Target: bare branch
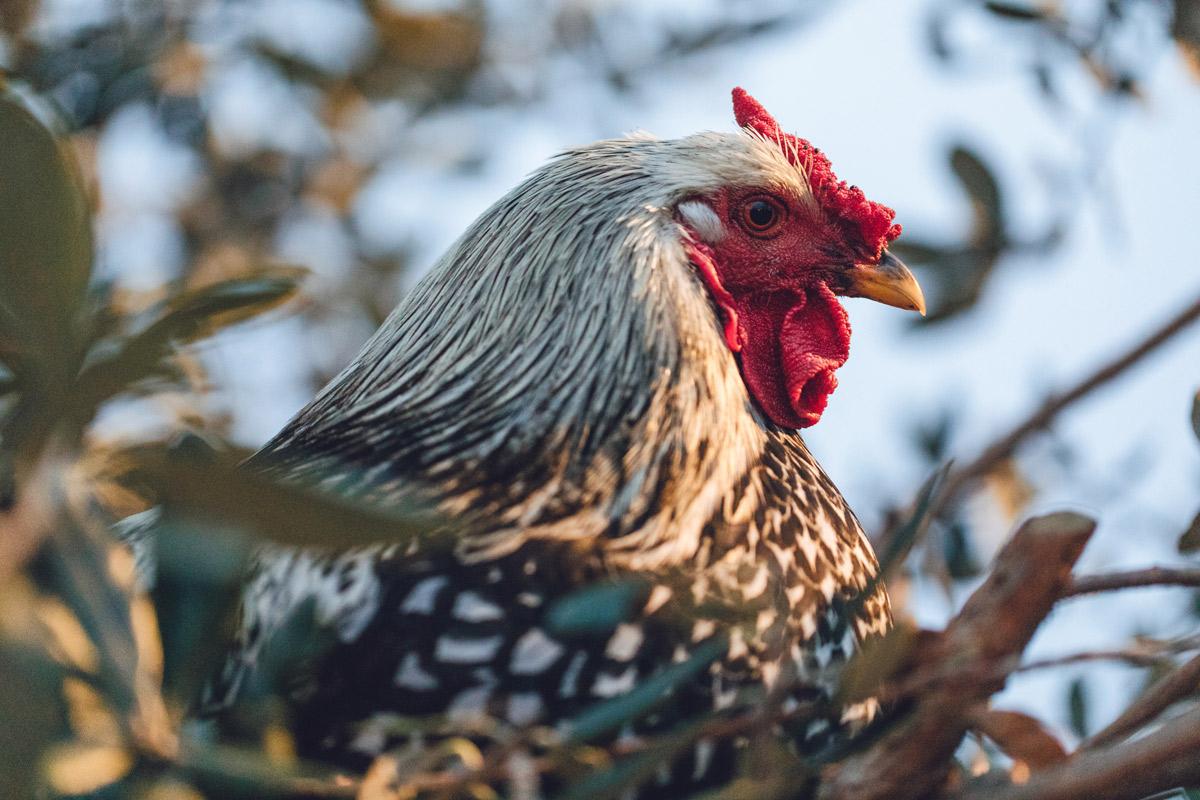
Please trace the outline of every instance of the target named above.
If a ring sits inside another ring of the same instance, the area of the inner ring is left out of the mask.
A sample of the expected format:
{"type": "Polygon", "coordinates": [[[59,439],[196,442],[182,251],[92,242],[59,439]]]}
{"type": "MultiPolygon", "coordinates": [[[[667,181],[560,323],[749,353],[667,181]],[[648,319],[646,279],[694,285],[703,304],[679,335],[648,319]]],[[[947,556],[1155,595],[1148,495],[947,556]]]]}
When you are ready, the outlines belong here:
{"type": "Polygon", "coordinates": [[[1140,739],[1121,745],[1098,748],[1077,754],[1063,765],[1033,773],[1023,784],[1002,786],[971,786],[950,796],[950,800],[1138,800],[1156,792],[1200,783],[1200,709],[1194,709],[1165,723],[1156,731],[1140,739]]]}
{"type": "MultiPolygon", "coordinates": [[[[1032,414],[988,445],[973,459],[950,472],[929,513],[932,518],[936,518],[1003,461],[1013,456],[1021,445],[1033,435],[1048,428],[1062,412],[1090,394],[1118,377],[1200,319],[1200,296],[1196,296],[1186,307],[1157,329],[1115,358],[1105,363],[1066,390],[1048,397],[1032,414]]],[[[879,538],[885,543],[891,538],[893,531],[889,529],[879,538]]]]}
{"type": "Polygon", "coordinates": [[[905,717],[893,724],[870,748],[826,769],[819,795],[822,800],[902,800],[926,796],[944,781],[951,759],[969,726],[967,710],[984,702],[1005,683],[1006,674],[976,668],[978,664],[992,665],[1016,659],[1070,581],[1070,572],[1096,525],[1091,519],[1064,512],[1026,521],[998,555],[991,574],[927,652],[928,661],[962,667],[917,698],[905,717]]]}
{"type": "Polygon", "coordinates": [[[1115,721],[1080,744],[1079,750],[1089,750],[1114,743],[1134,733],[1155,719],[1174,703],[1200,691],[1200,656],[1196,656],[1161,678],[1128,707],[1115,721]]]}
{"type": "Polygon", "coordinates": [[[1120,573],[1096,575],[1078,576],[1062,596],[1070,597],[1129,588],[1160,586],[1200,587],[1200,569],[1153,567],[1145,569],[1120,573]]]}

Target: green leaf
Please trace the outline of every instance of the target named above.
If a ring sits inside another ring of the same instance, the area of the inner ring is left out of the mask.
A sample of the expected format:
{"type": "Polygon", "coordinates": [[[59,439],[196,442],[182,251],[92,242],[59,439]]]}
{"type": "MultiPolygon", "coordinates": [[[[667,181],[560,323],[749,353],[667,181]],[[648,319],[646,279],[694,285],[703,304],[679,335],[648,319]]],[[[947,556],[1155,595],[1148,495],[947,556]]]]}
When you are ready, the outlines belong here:
{"type": "Polygon", "coordinates": [[[279,269],[221,282],[176,296],[167,302],[165,312],[146,332],[155,331],[154,338],[180,343],[206,338],[221,329],[261,314],[285,302],[294,295],[305,272],[297,269],[279,269]]]}
{"type": "Polygon", "coordinates": [[[242,468],[226,457],[218,456],[208,460],[181,453],[164,453],[145,459],[137,476],[148,485],[169,514],[211,526],[225,526],[287,545],[319,547],[349,547],[379,543],[416,544],[423,546],[451,546],[456,526],[417,506],[376,509],[335,495],[275,481],[251,469],[242,468]]]}
{"type": "Polygon", "coordinates": [[[675,689],[699,676],[707,667],[727,652],[728,644],[724,636],[715,636],[699,644],[687,660],[667,667],[625,694],[592,706],[568,722],[567,742],[581,744],[593,741],[615,732],[626,723],[639,719],[667,702],[675,689]]]}
{"type": "Polygon", "coordinates": [[[631,578],[617,581],[603,582],[592,585],[558,600],[548,610],[545,619],[546,628],[554,634],[564,637],[583,635],[606,635],[629,617],[646,599],[649,587],[644,580],[631,578]]]}
{"type": "Polygon", "coordinates": [[[83,422],[90,420],[99,405],[145,378],[161,373],[164,359],[174,346],[206,337],[225,327],[262,313],[288,300],[298,288],[298,275],[294,273],[265,275],[222,282],[173,298],[165,304],[158,318],[143,330],[120,342],[115,353],[89,365],[78,379],[73,401],[75,418],[83,422]]]}
{"type": "Polygon", "coordinates": [[[896,673],[902,665],[906,663],[921,639],[920,631],[912,625],[898,622],[887,634],[866,639],[859,650],[846,665],[842,671],[838,692],[839,705],[855,703],[876,696],[882,684],[896,673]]]}
{"type": "Polygon", "coordinates": [[[74,361],[74,332],[90,275],[93,256],[90,211],[74,162],[53,136],[12,94],[0,93],[0,210],[0,322],[5,323],[0,339],[36,353],[37,360],[45,366],[60,368],[74,361]]]}

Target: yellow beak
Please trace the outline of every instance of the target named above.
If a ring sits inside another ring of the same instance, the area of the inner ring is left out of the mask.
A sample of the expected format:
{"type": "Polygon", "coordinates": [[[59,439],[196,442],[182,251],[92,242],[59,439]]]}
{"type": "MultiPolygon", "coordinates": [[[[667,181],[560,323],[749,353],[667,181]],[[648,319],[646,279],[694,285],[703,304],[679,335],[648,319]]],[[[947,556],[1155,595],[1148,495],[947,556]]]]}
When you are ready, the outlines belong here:
{"type": "Polygon", "coordinates": [[[844,295],[868,298],[884,304],[907,310],[914,310],[924,316],[927,311],[922,291],[913,274],[900,260],[885,250],[878,264],[858,264],[847,271],[850,281],[844,295]]]}

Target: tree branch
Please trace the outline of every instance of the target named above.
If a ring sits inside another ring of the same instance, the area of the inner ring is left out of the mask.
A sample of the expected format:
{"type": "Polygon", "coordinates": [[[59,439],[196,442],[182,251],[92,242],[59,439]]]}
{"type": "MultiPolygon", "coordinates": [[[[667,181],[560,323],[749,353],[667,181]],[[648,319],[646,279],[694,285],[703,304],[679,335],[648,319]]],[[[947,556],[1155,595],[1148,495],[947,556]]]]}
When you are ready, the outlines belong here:
{"type": "Polygon", "coordinates": [[[1090,750],[1114,743],[1134,733],[1154,720],[1175,702],[1200,691],[1200,654],[1158,680],[1125,710],[1115,721],[1080,744],[1079,750],[1090,750]]]}
{"type": "Polygon", "coordinates": [[[1089,594],[1131,588],[1158,586],[1200,587],[1200,569],[1172,568],[1157,566],[1140,570],[1118,573],[1078,576],[1065,592],[1063,597],[1074,597],[1089,594]]]}
{"type": "MultiPolygon", "coordinates": [[[[1157,329],[1115,358],[1105,363],[1065,391],[1049,396],[1032,414],[988,445],[972,460],[951,471],[930,510],[930,518],[937,518],[980,480],[989,474],[998,464],[1014,455],[1018,448],[1033,435],[1048,428],[1063,411],[1093,392],[1109,383],[1200,319],[1200,296],[1196,296],[1186,307],[1157,329]]],[[[894,531],[889,529],[879,538],[886,543],[894,531]]]]}
{"type": "Polygon", "coordinates": [[[950,796],[950,800],[1138,800],[1154,793],[1176,787],[1200,784],[1200,709],[1194,709],[1166,723],[1155,732],[1127,744],[1098,748],[1077,754],[1061,766],[1033,773],[1024,784],[998,787],[972,786],[950,796]]]}
{"type": "Polygon", "coordinates": [[[1069,582],[1072,568],[1095,528],[1094,521],[1075,514],[1059,513],[1026,521],[998,555],[989,577],[921,658],[956,668],[944,680],[912,700],[911,710],[891,725],[871,747],[827,768],[818,795],[821,800],[909,800],[926,796],[944,782],[954,752],[968,729],[967,709],[984,702],[1004,685],[1006,674],[977,668],[1016,659],[1069,582]]]}

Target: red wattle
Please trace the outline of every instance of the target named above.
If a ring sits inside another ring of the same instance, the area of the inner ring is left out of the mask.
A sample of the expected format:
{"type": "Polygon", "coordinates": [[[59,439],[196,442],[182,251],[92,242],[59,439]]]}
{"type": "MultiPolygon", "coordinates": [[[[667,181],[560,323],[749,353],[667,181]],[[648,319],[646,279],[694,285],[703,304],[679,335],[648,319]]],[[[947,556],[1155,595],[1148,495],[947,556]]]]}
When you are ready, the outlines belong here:
{"type": "Polygon", "coordinates": [[[684,248],[722,315],[724,337],[730,350],[738,355],[742,375],[752,396],[771,421],[783,428],[804,428],[818,422],[837,383],[835,371],[846,362],[849,352],[850,326],[847,313],[826,284],[817,282],[807,289],[763,292],[735,298],[723,285],[711,247],[694,240],[687,240],[684,248]]]}
{"type": "Polygon", "coordinates": [[[805,290],[762,293],[734,300],[742,331],[741,370],[748,387],[764,413],[778,426],[786,428],[807,428],[819,421],[830,395],[837,386],[835,371],[845,363],[849,354],[850,325],[847,314],[830,289],[823,283],[817,283],[805,290]]]}

